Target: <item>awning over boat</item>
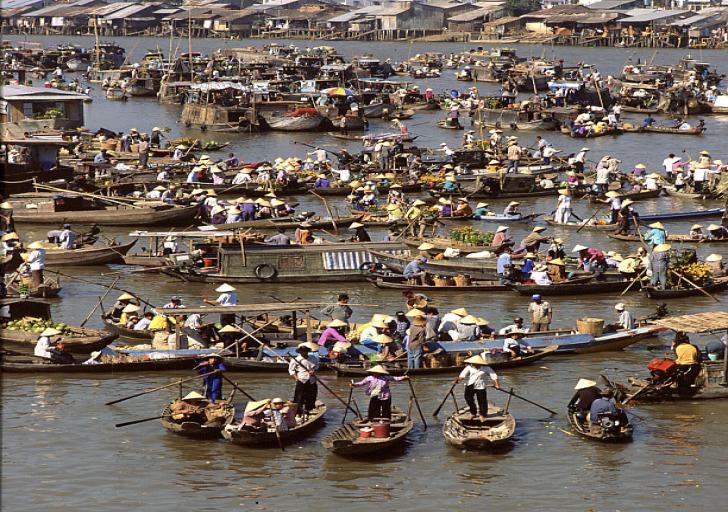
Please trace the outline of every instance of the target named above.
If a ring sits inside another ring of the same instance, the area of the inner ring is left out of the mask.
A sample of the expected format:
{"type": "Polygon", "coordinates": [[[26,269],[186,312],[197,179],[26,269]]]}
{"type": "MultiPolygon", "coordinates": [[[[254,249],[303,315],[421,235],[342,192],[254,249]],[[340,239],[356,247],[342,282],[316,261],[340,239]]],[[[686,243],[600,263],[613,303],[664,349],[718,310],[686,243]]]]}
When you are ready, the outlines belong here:
{"type": "MultiPolygon", "coordinates": [[[[324,269],[328,271],[335,270],[357,270],[366,262],[378,261],[377,257],[372,255],[369,251],[365,250],[357,251],[349,251],[333,250],[331,251],[324,251],[322,254],[324,269]]],[[[389,255],[409,256],[409,249],[386,251],[389,255]]]]}
{"type": "Polygon", "coordinates": [[[660,319],[653,321],[658,325],[675,331],[689,333],[704,333],[713,331],[728,330],[728,312],[719,311],[677,316],[660,319]]]}

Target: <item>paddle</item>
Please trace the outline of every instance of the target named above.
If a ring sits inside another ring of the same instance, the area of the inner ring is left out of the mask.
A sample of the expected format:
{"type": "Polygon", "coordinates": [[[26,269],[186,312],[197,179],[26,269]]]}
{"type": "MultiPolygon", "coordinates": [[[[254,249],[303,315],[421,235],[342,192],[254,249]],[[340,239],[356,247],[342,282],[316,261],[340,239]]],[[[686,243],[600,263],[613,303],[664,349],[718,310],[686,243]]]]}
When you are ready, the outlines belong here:
{"type": "Polygon", "coordinates": [[[630,395],[623,401],[621,403],[622,406],[626,405],[627,403],[635,398],[650,386],[652,385],[651,381],[638,389],[637,391],[630,395]]]}
{"type": "Polygon", "coordinates": [[[576,233],[579,233],[588,223],[590,221],[603,209],[605,205],[602,205],[585,221],[583,223],[577,230],[576,233]]]}
{"type": "MultiPolygon", "coordinates": [[[[176,382],[166,385],[151,389],[122,398],[105,403],[104,405],[112,405],[133,398],[154,392],[174,386],[176,386],[188,381],[195,380],[199,378],[199,376],[195,376],[186,379],[182,379],[176,382]]],[[[208,374],[209,375],[216,373],[220,373],[218,369],[208,374]]]]}
{"type": "Polygon", "coordinates": [[[450,395],[452,394],[455,387],[458,383],[458,382],[459,381],[455,380],[444,397],[439,405],[433,413],[432,417],[436,417],[439,413],[450,395]]]}
{"type": "Polygon", "coordinates": [[[276,419],[275,418],[275,411],[272,402],[269,402],[269,408],[273,421],[273,425],[277,441],[281,451],[285,451],[283,443],[276,419]]]}
{"type": "Polygon", "coordinates": [[[428,428],[427,424],[423,414],[411,380],[408,376],[407,381],[409,385],[417,409],[425,430],[428,428]]]}
{"type": "Polygon", "coordinates": [[[97,309],[102,303],[104,298],[108,295],[121,276],[117,276],[112,283],[107,289],[103,296],[99,297],[99,299],[93,308],[88,314],[80,325],[80,327],[83,327],[97,309]]]}
{"type": "Polygon", "coordinates": [[[512,387],[508,392],[500,388],[495,388],[504,393],[509,394],[526,402],[536,406],[547,411],[554,415],[559,413],[543,406],[513,392],[512,387]]]}
{"type": "Polygon", "coordinates": [[[163,418],[167,416],[168,415],[160,415],[162,416],[157,416],[143,419],[125,422],[120,423],[116,424],[115,425],[116,428],[120,428],[126,426],[155,420],[163,418]]]}
{"type": "Polygon", "coordinates": [[[230,384],[237,390],[244,394],[249,400],[254,401],[256,400],[253,397],[240,387],[234,382],[223,374],[222,375],[223,379],[227,381],[230,384]]]}
{"type": "Polygon", "coordinates": [[[353,395],[353,387],[350,387],[349,392],[347,403],[347,407],[345,410],[341,423],[342,425],[344,424],[349,410],[349,406],[351,403],[353,395]]]}
{"type": "Polygon", "coordinates": [[[642,272],[635,277],[624,291],[619,295],[622,296],[628,292],[636,282],[640,280],[647,270],[646,267],[642,272]]]}
{"type": "Polygon", "coordinates": [[[716,297],[697,285],[695,283],[688,279],[683,275],[673,270],[670,270],[681,279],[685,281],[699,291],[717,302],[721,301],[716,297]]]}

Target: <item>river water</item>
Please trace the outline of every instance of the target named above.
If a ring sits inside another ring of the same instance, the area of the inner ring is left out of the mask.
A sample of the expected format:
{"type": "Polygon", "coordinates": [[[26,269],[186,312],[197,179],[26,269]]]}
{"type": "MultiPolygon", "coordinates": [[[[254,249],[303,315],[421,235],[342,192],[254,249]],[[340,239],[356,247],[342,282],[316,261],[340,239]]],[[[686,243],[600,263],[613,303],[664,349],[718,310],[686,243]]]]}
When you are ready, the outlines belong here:
{"type": "MultiPolygon", "coordinates": [[[[116,430],[113,424],[157,415],[176,394],[174,388],[106,407],[102,403],[191,375],[184,372],[157,375],[126,375],[101,377],[2,375],[2,503],[5,510],[46,510],[165,511],[184,503],[183,508],[274,510],[282,507],[369,510],[376,506],[418,510],[469,510],[485,507],[509,510],[657,511],[714,508],[721,501],[727,451],[724,444],[728,402],[641,406],[635,409],[635,441],[627,445],[602,445],[570,435],[564,414],[554,416],[516,399],[510,405],[519,425],[512,449],[496,454],[463,453],[444,445],[439,422],[430,416],[449,387],[450,377],[435,376],[413,380],[429,428],[417,427],[404,450],[377,461],[354,461],[327,454],[318,441],[341,422],[344,408],[322,389],[320,395],[330,408],[327,425],[312,438],[281,451],[244,449],[221,441],[190,441],[166,433],[156,420],[116,430]]],[[[647,362],[669,348],[669,337],[646,341],[622,352],[548,359],[533,367],[503,371],[500,379],[519,394],[562,413],[579,377],[596,379],[601,373],[622,377],[642,370],[647,362]]],[[[640,161],[657,170],[668,152],[710,150],[714,158],[727,159],[728,118],[706,117],[708,132],[700,138],[645,134],[588,140],[594,161],[606,153],[620,157],[626,170],[640,161]]],[[[152,100],[133,100],[126,103],[106,102],[96,89],[93,103],[87,106],[85,125],[125,131],[134,126],[145,132],[154,125],[170,126],[172,135],[198,137],[201,133],[179,126],[179,106],[161,106],[152,100]]],[[[187,304],[198,304],[203,296],[216,296],[209,286],[182,283],[146,273],[128,273],[128,267],[65,268],[62,272],[107,285],[122,271],[119,284],[160,305],[172,294],[182,295],[187,304]]],[[[323,134],[268,134],[242,135],[206,134],[205,138],[232,141],[232,151],[249,161],[304,154],[303,148],[292,141],[336,145],[323,134]]],[[[432,295],[442,311],[461,306],[501,327],[517,315],[525,316],[528,299],[514,294],[432,295]]],[[[562,56],[568,64],[581,60],[598,65],[603,75],[616,74],[628,58],[652,59],[653,51],[517,46],[519,55],[562,56]]],[[[240,303],[272,302],[273,298],[331,301],[343,287],[312,282],[306,286],[260,285],[239,287],[240,303]]],[[[595,295],[552,299],[555,326],[571,325],[582,315],[613,320],[616,297],[595,295]]],[[[80,323],[105,289],[63,277],[62,299],[53,303],[54,316],[68,323],[80,323]]],[[[476,45],[451,44],[333,43],[347,57],[365,50],[396,61],[424,51],[462,51],[476,45]]],[[[355,304],[376,304],[380,307],[354,306],[356,322],[378,311],[392,313],[402,307],[401,294],[357,283],[344,285],[355,304]]],[[[284,376],[241,374],[231,376],[253,397],[292,396],[291,380],[284,376]]],[[[435,146],[444,141],[457,146],[461,135],[433,127],[435,118],[443,114],[423,112],[408,122],[420,145],[435,146]]],[[[610,245],[601,234],[549,231],[566,239],[568,248],[579,242],[629,253],[636,245],[610,245]]],[[[641,213],[715,206],[665,197],[637,205],[641,213]]],[[[668,304],[673,315],[725,308],[704,296],[668,304]]],[[[158,44],[166,50],[167,40],[129,38],[122,41],[134,60],[158,44]]],[[[638,316],[651,313],[656,305],[636,293],[619,298],[638,316]]],[[[554,132],[543,136],[566,153],[577,151],[584,143],[554,132]]],[[[721,72],[728,70],[728,51],[706,51],[695,56],[712,63],[721,72]]],[[[439,91],[462,86],[446,70],[442,79],[419,83],[439,91]]],[[[248,43],[196,39],[193,49],[206,53],[222,45],[243,46],[248,43]]],[[[555,199],[523,200],[523,211],[551,212],[555,199]]],[[[324,375],[327,384],[342,397],[347,395],[346,380],[324,375]]],[[[675,63],[685,52],[660,50],[654,62],[675,63]]],[[[394,404],[406,407],[408,387],[394,384],[394,404]]],[[[49,227],[27,227],[22,236],[28,240],[42,237],[49,227]]],[[[47,38],[48,45],[66,41],[93,44],[88,38],[47,38]]],[[[319,202],[300,196],[301,208],[323,210],[319,202]]],[[[593,207],[576,200],[576,215],[591,215],[593,207]]],[[[686,232],[691,222],[669,224],[672,232],[686,232]]],[[[714,250],[728,257],[728,252],[719,247],[697,249],[703,257],[714,250]]],[[[506,396],[491,390],[490,398],[502,405],[506,396]]],[[[513,227],[514,237],[519,240],[529,228],[513,227]]],[[[88,325],[99,327],[102,322],[94,315],[88,325]]],[[[441,422],[452,408],[449,403],[440,414],[441,422]]],[[[366,406],[364,394],[356,394],[360,406],[366,406]]],[[[530,144],[536,134],[520,134],[530,144]]],[[[123,237],[127,230],[105,230],[123,237]]]]}

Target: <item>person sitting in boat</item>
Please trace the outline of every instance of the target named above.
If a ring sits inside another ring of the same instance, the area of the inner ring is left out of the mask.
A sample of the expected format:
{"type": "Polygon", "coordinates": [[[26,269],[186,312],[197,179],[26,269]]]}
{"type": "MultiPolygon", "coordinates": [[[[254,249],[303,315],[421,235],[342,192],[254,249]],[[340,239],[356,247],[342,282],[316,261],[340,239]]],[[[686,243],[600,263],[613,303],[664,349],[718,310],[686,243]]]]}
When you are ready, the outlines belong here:
{"type": "Polygon", "coordinates": [[[512,324],[510,324],[500,329],[498,332],[499,335],[506,335],[515,332],[527,333],[528,329],[523,324],[524,320],[520,317],[515,317],[512,324]]]}
{"type": "Polygon", "coordinates": [[[385,333],[380,334],[373,338],[374,345],[377,352],[376,358],[380,361],[387,361],[395,359],[399,349],[398,345],[394,338],[390,335],[391,331],[391,327],[388,325],[385,333]]]}
{"type": "Polygon", "coordinates": [[[465,382],[465,387],[464,398],[469,407],[472,420],[480,419],[481,423],[487,420],[488,407],[486,377],[490,379],[496,389],[500,389],[500,385],[497,374],[488,366],[485,360],[480,354],[468,358],[464,361],[467,365],[461,372],[453,383],[465,382]]]}
{"type": "Polygon", "coordinates": [[[714,224],[710,224],[707,229],[709,234],[708,238],[712,240],[721,240],[728,239],[728,229],[721,225],[714,224]]]}
{"type": "Polygon", "coordinates": [[[648,112],[647,117],[643,118],[642,128],[649,127],[651,127],[656,121],[648,112]]]}
{"type": "Polygon", "coordinates": [[[218,225],[225,224],[228,216],[225,208],[220,205],[215,205],[210,212],[210,223],[214,225],[218,225]]]}
{"type": "Polygon", "coordinates": [[[542,264],[535,267],[533,271],[531,271],[529,275],[524,277],[533,281],[535,285],[540,285],[544,286],[553,284],[547,270],[547,266],[542,264]]]}
{"type": "Polygon", "coordinates": [[[314,184],[314,188],[330,188],[330,182],[326,175],[322,173],[317,175],[317,178],[314,184]]]}
{"type": "Polygon", "coordinates": [[[101,149],[94,157],[93,163],[96,164],[106,164],[110,163],[110,159],[109,157],[106,149],[101,149]]]}
{"type": "Polygon", "coordinates": [[[508,355],[509,358],[515,358],[522,357],[527,354],[533,354],[534,352],[533,348],[523,339],[525,335],[522,331],[514,330],[508,334],[508,336],[504,339],[503,348],[503,352],[508,355]]]}
{"type": "Polygon", "coordinates": [[[546,264],[546,272],[552,284],[553,283],[560,283],[569,280],[565,269],[565,265],[564,261],[560,258],[553,258],[555,259],[548,260],[546,264]]]}
{"type": "Polygon", "coordinates": [[[477,339],[478,328],[477,327],[477,318],[474,316],[469,314],[459,319],[456,323],[456,328],[449,331],[448,332],[452,341],[459,342],[465,342],[477,339]]]}
{"type": "Polygon", "coordinates": [[[614,234],[623,235],[629,235],[633,226],[638,223],[639,217],[638,213],[630,206],[635,202],[630,199],[624,199],[617,216],[617,228],[614,234]]]}
{"type": "Polygon", "coordinates": [[[189,393],[179,400],[172,403],[169,407],[171,415],[171,419],[179,423],[187,421],[191,421],[204,424],[207,420],[204,410],[207,403],[204,396],[194,391],[189,393]]]}
{"type": "Polygon", "coordinates": [[[711,269],[711,273],[712,277],[722,277],[726,275],[726,270],[722,261],[723,257],[719,254],[713,253],[706,257],[705,264],[711,269]]]}
{"type": "Polygon", "coordinates": [[[569,405],[570,410],[573,407],[576,411],[577,416],[582,422],[586,422],[589,416],[591,409],[591,407],[595,400],[601,398],[601,390],[596,386],[596,382],[588,379],[580,378],[574,388],[577,392],[569,405]]]}
{"type": "Polygon", "coordinates": [[[410,378],[406,375],[397,377],[389,375],[389,372],[380,364],[366,370],[368,376],[358,382],[350,381],[350,388],[367,386],[366,394],[370,397],[368,409],[367,418],[370,422],[380,418],[391,419],[392,415],[391,410],[391,393],[389,385],[394,381],[402,381],[410,378]]]}
{"type": "Polygon", "coordinates": [[[703,226],[700,224],[693,224],[691,227],[688,235],[690,239],[695,240],[699,240],[705,237],[705,236],[702,230],[703,226]]]}
{"type": "Polygon", "coordinates": [[[474,218],[479,218],[488,216],[492,214],[489,209],[489,204],[487,203],[481,202],[476,205],[475,211],[474,209],[472,216],[474,218]]]}
{"type": "Polygon", "coordinates": [[[359,343],[374,350],[379,350],[379,345],[373,340],[378,336],[388,331],[389,327],[379,316],[381,315],[375,315],[370,323],[364,325],[360,333],[358,339],[359,343]]]}
{"type": "Polygon", "coordinates": [[[222,386],[223,381],[222,372],[226,371],[222,356],[218,354],[212,354],[199,364],[195,368],[202,377],[202,382],[205,389],[205,396],[212,404],[218,400],[222,400],[223,391],[222,386]]]}
{"type": "Polygon", "coordinates": [[[428,273],[421,265],[427,262],[427,257],[423,256],[420,256],[408,263],[403,272],[403,276],[409,281],[418,281],[422,285],[426,284],[428,273]]]}
{"type": "Polygon", "coordinates": [[[520,206],[520,202],[515,201],[511,201],[506,207],[503,212],[504,215],[509,216],[513,216],[520,215],[521,213],[519,206],[520,206]]]}
{"type": "Polygon", "coordinates": [[[353,222],[348,228],[354,230],[354,234],[351,238],[351,241],[358,242],[370,242],[371,238],[369,234],[366,230],[363,224],[357,222],[353,222]]]}
{"type": "Polygon", "coordinates": [[[452,174],[448,174],[445,176],[445,180],[442,185],[442,192],[452,194],[457,193],[460,189],[460,187],[456,180],[455,176],[452,174]]]}
{"type": "Polygon", "coordinates": [[[386,210],[388,215],[387,218],[387,222],[396,222],[403,219],[404,215],[402,208],[399,204],[391,203],[386,206],[386,210]]]}
{"type": "MultiPolygon", "coordinates": [[[[271,402],[268,398],[264,400],[256,401],[249,401],[246,405],[242,419],[240,428],[252,432],[262,432],[267,431],[267,425],[264,421],[266,417],[266,411],[269,411],[271,402]]],[[[202,395],[198,395],[203,399],[202,395]]]]}
{"type": "Polygon", "coordinates": [[[577,244],[572,251],[574,253],[578,253],[578,258],[577,269],[582,269],[586,271],[599,272],[604,272],[607,267],[605,253],[599,249],[585,246],[577,244]]]}
{"type": "Polygon", "coordinates": [[[344,362],[351,359],[349,351],[352,345],[349,341],[337,341],[332,347],[328,355],[329,359],[336,362],[344,362]]]}
{"type": "Polygon", "coordinates": [[[651,224],[649,226],[651,229],[643,237],[645,241],[650,243],[652,248],[658,245],[663,244],[667,242],[667,235],[665,227],[662,223],[658,221],[651,224]]]}
{"type": "Polygon", "coordinates": [[[622,409],[617,408],[613,400],[613,392],[609,389],[600,391],[600,397],[595,399],[592,403],[590,408],[589,419],[590,424],[599,427],[603,426],[602,418],[607,418],[613,421],[615,425],[618,424],[621,431],[625,431],[629,424],[626,414],[622,409]]]}
{"type": "Polygon", "coordinates": [[[372,207],[376,207],[378,202],[375,193],[373,189],[367,186],[363,188],[363,194],[359,202],[359,203],[363,209],[371,208],[372,207]]]}
{"type": "Polygon", "coordinates": [[[547,254],[547,258],[551,259],[555,259],[560,258],[562,259],[566,257],[566,251],[565,253],[564,243],[563,239],[559,238],[553,238],[549,246],[547,254]]]}
{"type": "Polygon", "coordinates": [[[275,428],[279,431],[286,431],[296,426],[296,409],[295,404],[290,404],[281,398],[277,397],[271,400],[270,402],[272,406],[272,422],[275,428]]]}
{"type": "Polygon", "coordinates": [[[654,172],[649,174],[645,177],[644,186],[645,190],[651,191],[655,191],[660,188],[660,184],[661,176],[654,172]]]}
{"type": "Polygon", "coordinates": [[[553,189],[555,188],[555,184],[553,180],[549,177],[545,175],[540,179],[539,183],[539,187],[542,189],[547,190],[553,189]]]}
{"type": "Polygon", "coordinates": [[[51,327],[48,327],[39,334],[34,350],[34,356],[47,359],[51,359],[51,349],[60,339],[61,331],[51,327]]]}
{"type": "Polygon", "coordinates": [[[325,347],[329,352],[336,342],[346,342],[347,340],[343,333],[344,333],[348,325],[346,322],[338,319],[334,319],[328,323],[327,327],[321,334],[317,343],[320,347],[325,347]]]}
{"type": "Polygon", "coordinates": [[[683,332],[677,332],[673,341],[672,348],[676,356],[675,362],[678,366],[677,377],[678,388],[683,389],[688,389],[693,387],[701,368],[701,357],[699,349],[691,343],[689,337],[683,332]]]}
{"type": "Polygon", "coordinates": [[[138,320],[134,326],[134,330],[139,331],[148,330],[149,326],[154,318],[154,314],[151,310],[144,313],[142,318],[138,320]]]}
{"type": "Polygon", "coordinates": [[[444,341],[452,341],[451,332],[456,332],[461,319],[469,315],[465,308],[457,308],[443,315],[437,327],[438,337],[444,341]]]}
{"type": "Polygon", "coordinates": [[[635,328],[635,321],[633,316],[631,312],[627,310],[625,304],[620,302],[614,306],[615,311],[618,316],[618,319],[616,323],[609,326],[605,331],[618,330],[630,330],[635,328]]]}
{"type": "Polygon", "coordinates": [[[529,251],[525,255],[520,267],[521,274],[524,281],[530,278],[530,275],[534,270],[536,266],[535,261],[534,261],[536,257],[534,253],[529,251]]]}
{"type": "Polygon", "coordinates": [[[66,348],[64,342],[58,341],[53,345],[49,348],[50,358],[51,363],[56,364],[76,364],[77,362],[73,356],[66,348]]]}
{"type": "Polygon", "coordinates": [[[474,214],[471,206],[466,198],[459,198],[457,201],[457,206],[453,212],[452,211],[452,216],[457,217],[470,217],[474,214]]]}

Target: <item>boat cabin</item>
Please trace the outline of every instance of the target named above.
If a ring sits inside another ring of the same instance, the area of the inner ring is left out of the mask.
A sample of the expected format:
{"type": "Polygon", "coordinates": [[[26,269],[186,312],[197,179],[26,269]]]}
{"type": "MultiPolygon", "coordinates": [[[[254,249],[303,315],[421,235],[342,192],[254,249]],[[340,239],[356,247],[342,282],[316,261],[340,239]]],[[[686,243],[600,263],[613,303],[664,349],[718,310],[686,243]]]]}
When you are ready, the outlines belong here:
{"type": "Polygon", "coordinates": [[[26,299],[12,298],[10,299],[0,299],[0,323],[4,323],[8,321],[22,318],[28,316],[44,319],[51,319],[51,303],[45,300],[28,298],[26,299]]]}
{"type": "Polygon", "coordinates": [[[84,125],[84,115],[83,102],[88,99],[88,95],[51,88],[44,88],[19,85],[8,85],[3,87],[0,99],[0,122],[3,126],[1,138],[22,138],[25,132],[63,130],[74,129],[84,125]]]}
{"type": "Polygon", "coordinates": [[[2,188],[5,194],[15,194],[33,190],[33,180],[40,182],[48,182],[58,180],[73,180],[74,171],[72,167],[58,164],[59,149],[66,147],[70,147],[76,143],[70,141],[35,139],[4,139],[2,142],[3,156],[0,160],[3,175],[7,181],[2,188]]]}

